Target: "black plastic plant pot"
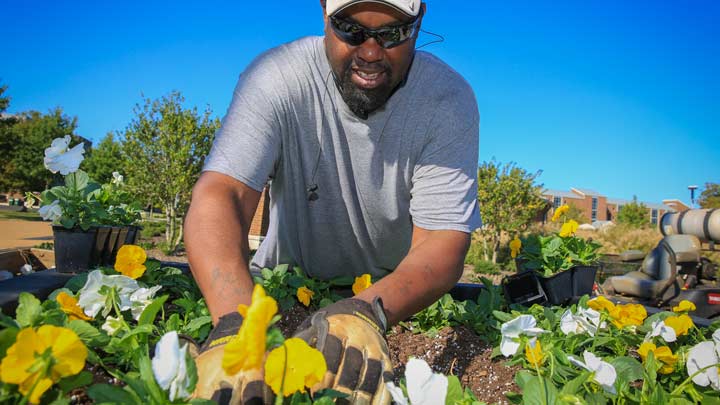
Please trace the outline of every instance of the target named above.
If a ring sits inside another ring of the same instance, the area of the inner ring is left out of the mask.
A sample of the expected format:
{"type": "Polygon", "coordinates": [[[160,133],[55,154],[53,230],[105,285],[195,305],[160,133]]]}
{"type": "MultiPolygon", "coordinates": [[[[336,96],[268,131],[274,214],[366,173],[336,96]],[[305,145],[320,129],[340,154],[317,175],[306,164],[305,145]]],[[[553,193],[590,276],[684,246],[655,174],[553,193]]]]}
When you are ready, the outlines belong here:
{"type": "Polygon", "coordinates": [[[538,277],[534,271],[525,271],[504,277],[502,281],[503,290],[507,301],[512,304],[519,304],[529,306],[536,304],[543,304],[548,301],[538,281],[538,277]]]}
{"type": "Polygon", "coordinates": [[[114,265],[118,252],[121,247],[126,244],[126,240],[129,228],[130,227],[124,226],[126,227],[120,227],[114,248],[113,249],[111,255],[111,261],[110,265],[114,265]]]}
{"type": "Polygon", "coordinates": [[[129,226],[126,238],[125,239],[125,244],[135,244],[141,228],[138,226],[129,226]]]}
{"type": "Polygon", "coordinates": [[[538,275],[539,282],[547,298],[548,302],[552,305],[563,305],[569,302],[574,297],[573,288],[573,272],[570,270],[566,270],[549,277],[538,275]]]}
{"type": "Polygon", "coordinates": [[[576,266],[571,269],[572,273],[572,290],[575,297],[592,294],[592,293],[596,275],[598,270],[598,266],[576,266]]]}
{"type": "Polygon", "coordinates": [[[105,246],[103,250],[102,265],[105,266],[110,266],[114,265],[114,257],[113,255],[120,231],[120,227],[111,227],[105,246]]]}
{"type": "Polygon", "coordinates": [[[63,273],[72,273],[87,272],[96,264],[92,262],[93,250],[97,232],[97,228],[92,228],[87,231],[83,231],[79,229],[66,229],[60,226],[53,226],[55,261],[55,265],[58,272],[63,273]]]}
{"type": "Polygon", "coordinates": [[[111,227],[106,226],[96,227],[96,235],[93,246],[92,253],[92,257],[91,264],[95,266],[101,264],[103,259],[104,251],[111,231],[111,227]]]}

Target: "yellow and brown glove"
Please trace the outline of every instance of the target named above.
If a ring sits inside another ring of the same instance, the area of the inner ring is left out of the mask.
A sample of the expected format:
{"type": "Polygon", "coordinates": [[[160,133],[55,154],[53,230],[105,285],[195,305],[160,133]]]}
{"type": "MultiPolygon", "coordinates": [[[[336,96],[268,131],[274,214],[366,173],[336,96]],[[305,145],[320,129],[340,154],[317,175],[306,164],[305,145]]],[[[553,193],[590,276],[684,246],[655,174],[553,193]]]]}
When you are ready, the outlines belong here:
{"type": "Polygon", "coordinates": [[[328,369],[323,380],[313,387],[313,391],[325,388],[331,388],[349,395],[336,403],[369,404],[390,404],[391,397],[384,383],[392,381],[392,367],[385,336],[387,322],[381,300],[377,298],[370,304],[359,299],[349,298],[337,302],[319,310],[309,317],[294,334],[322,352],[326,360],[328,369]]]}
{"type": "Polygon", "coordinates": [[[221,317],[205,343],[200,349],[199,354],[195,359],[198,375],[198,380],[194,394],[194,398],[212,399],[221,405],[226,404],[243,404],[247,405],[272,404],[275,397],[269,386],[264,383],[263,370],[243,371],[231,376],[226,374],[222,366],[225,345],[237,334],[243,319],[239,313],[235,312],[221,317]]]}

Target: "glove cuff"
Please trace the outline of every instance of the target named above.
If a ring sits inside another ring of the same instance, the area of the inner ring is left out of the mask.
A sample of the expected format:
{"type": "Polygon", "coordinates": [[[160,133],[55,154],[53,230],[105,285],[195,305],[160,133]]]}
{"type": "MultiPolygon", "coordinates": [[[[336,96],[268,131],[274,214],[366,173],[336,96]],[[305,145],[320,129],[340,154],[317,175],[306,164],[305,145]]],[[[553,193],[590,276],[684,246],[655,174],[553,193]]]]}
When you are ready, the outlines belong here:
{"type": "Polygon", "coordinates": [[[210,333],[207,339],[202,346],[200,351],[201,353],[220,345],[226,344],[232,337],[236,335],[243,321],[243,317],[237,312],[232,312],[220,317],[217,323],[210,333]]]}
{"type": "Polygon", "coordinates": [[[373,328],[383,335],[387,332],[387,320],[381,298],[376,296],[371,304],[362,300],[354,298],[345,299],[327,307],[327,316],[335,314],[350,314],[358,317],[369,323],[373,328]]]}

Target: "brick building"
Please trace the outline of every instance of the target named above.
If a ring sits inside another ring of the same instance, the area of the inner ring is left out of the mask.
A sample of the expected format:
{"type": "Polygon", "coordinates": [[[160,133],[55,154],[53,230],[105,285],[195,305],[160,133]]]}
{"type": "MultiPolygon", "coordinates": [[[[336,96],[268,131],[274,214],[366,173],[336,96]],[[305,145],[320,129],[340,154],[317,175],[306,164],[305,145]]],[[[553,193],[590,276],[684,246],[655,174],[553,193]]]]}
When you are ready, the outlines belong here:
{"type": "MultiPolygon", "coordinates": [[[[554,190],[548,189],[543,191],[543,197],[548,201],[549,205],[548,209],[541,214],[540,221],[545,222],[550,220],[556,208],[564,204],[573,205],[582,211],[583,215],[589,219],[591,223],[597,221],[616,221],[618,213],[623,206],[632,202],[632,200],[609,198],[596,191],[587,189],[571,188],[570,191],[554,190]]],[[[640,202],[648,207],[648,215],[651,223],[656,225],[664,213],[669,212],[683,211],[690,208],[679,200],[664,200],[661,204],[656,203],[640,202]]]]}

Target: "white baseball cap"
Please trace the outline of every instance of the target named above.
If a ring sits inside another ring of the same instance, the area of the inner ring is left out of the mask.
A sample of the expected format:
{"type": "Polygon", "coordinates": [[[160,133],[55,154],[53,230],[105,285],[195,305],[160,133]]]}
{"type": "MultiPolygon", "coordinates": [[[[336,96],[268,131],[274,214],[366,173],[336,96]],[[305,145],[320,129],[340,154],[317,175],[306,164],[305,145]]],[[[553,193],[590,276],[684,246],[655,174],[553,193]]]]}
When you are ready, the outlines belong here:
{"type": "Polygon", "coordinates": [[[326,12],[328,16],[330,16],[350,6],[358,3],[369,2],[384,4],[388,5],[409,16],[414,17],[420,13],[421,0],[326,0],[326,12]]]}

